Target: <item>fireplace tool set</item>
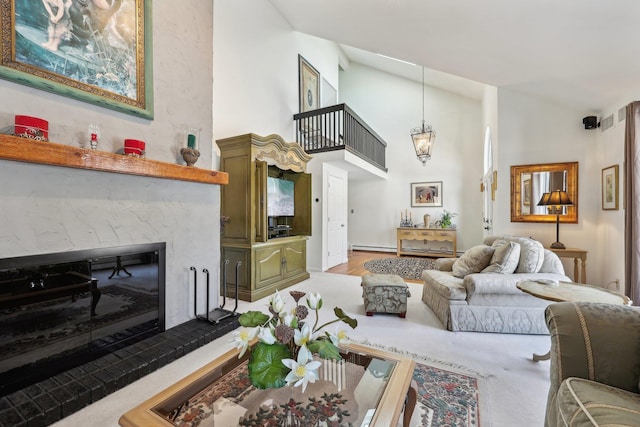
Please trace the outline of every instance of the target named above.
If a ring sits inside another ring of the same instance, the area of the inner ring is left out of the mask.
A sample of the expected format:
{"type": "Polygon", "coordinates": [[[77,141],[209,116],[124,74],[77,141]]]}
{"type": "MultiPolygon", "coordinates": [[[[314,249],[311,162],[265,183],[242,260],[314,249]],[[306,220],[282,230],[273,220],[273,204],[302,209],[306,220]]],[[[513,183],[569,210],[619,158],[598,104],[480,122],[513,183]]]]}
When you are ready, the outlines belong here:
{"type": "Polygon", "coordinates": [[[197,270],[193,265],[189,269],[194,272],[194,314],[197,319],[206,321],[212,324],[216,324],[222,320],[230,317],[238,315],[237,311],[238,305],[238,294],[239,270],[242,265],[242,261],[237,261],[236,266],[235,300],[235,305],[232,311],[225,308],[227,295],[227,267],[230,261],[225,259],[223,273],[223,285],[222,304],[214,309],[210,311],[210,277],[209,270],[205,268],[202,270],[206,277],[206,315],[198,315],[198,295],[197,274],[197,270]]]}

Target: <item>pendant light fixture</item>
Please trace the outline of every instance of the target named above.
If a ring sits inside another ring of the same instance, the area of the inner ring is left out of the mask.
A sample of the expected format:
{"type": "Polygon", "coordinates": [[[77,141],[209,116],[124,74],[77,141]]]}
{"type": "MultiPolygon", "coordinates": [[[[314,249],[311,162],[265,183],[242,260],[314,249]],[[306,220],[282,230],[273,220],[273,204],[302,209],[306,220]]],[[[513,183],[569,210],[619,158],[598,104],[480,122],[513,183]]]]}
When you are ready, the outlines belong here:
{"type": "Polygon", "coordinates": [[[424,107],[425,103],[424,101],[425,93],[424,76],[425,72],[423,66],[422,71],[422,122],[421,126],[415,127],[410,131],[417,157],[422,162],[423,166],[426,165],[426,161],[431,159],[431,153],[436,134],[430,125],[425,125],[424,114],[424,107]]]}

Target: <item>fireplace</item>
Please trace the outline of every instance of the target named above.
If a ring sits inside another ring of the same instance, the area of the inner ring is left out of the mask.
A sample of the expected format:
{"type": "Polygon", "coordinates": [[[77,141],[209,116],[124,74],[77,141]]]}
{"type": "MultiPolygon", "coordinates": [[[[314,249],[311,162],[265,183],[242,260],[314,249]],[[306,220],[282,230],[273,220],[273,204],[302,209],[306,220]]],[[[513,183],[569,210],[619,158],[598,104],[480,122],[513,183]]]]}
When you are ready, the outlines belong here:
{"type": "Polygon", "coordinates": [[[38,382],[164,331],[165,327],[165,243],[153,243],[0,259],[0,397],[38,382]]]}

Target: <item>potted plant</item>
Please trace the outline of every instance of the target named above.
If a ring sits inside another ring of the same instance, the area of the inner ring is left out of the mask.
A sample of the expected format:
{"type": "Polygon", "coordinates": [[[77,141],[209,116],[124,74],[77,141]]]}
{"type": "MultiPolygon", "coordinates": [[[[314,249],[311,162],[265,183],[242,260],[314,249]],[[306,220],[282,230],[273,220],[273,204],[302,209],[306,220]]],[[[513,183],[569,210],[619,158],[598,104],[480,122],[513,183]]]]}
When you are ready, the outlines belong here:
{"type": "Polygon", "coordinates": [[[445,209],[441,215],[440,219],[435,222],[436,226],[443,228],[450,228],[452,224],[452,218],[458,215],[456,213],[448,211],[445,209]]]}

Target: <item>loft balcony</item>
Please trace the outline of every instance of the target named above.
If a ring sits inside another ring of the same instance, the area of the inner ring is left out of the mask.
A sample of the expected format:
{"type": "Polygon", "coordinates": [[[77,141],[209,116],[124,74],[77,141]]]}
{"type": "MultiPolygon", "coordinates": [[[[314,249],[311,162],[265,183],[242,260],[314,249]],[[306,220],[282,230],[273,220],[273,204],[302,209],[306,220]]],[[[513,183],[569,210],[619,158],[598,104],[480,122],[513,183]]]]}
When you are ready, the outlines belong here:
{"type": "Polygon", "coordinates": [[[296,123],[296,142],[300,144],[307,153],[314,154],[340,150],[345,150],[386,173],[386,142],[352,110],[345,103],[296,114],[292,117],[296,123]]]}

